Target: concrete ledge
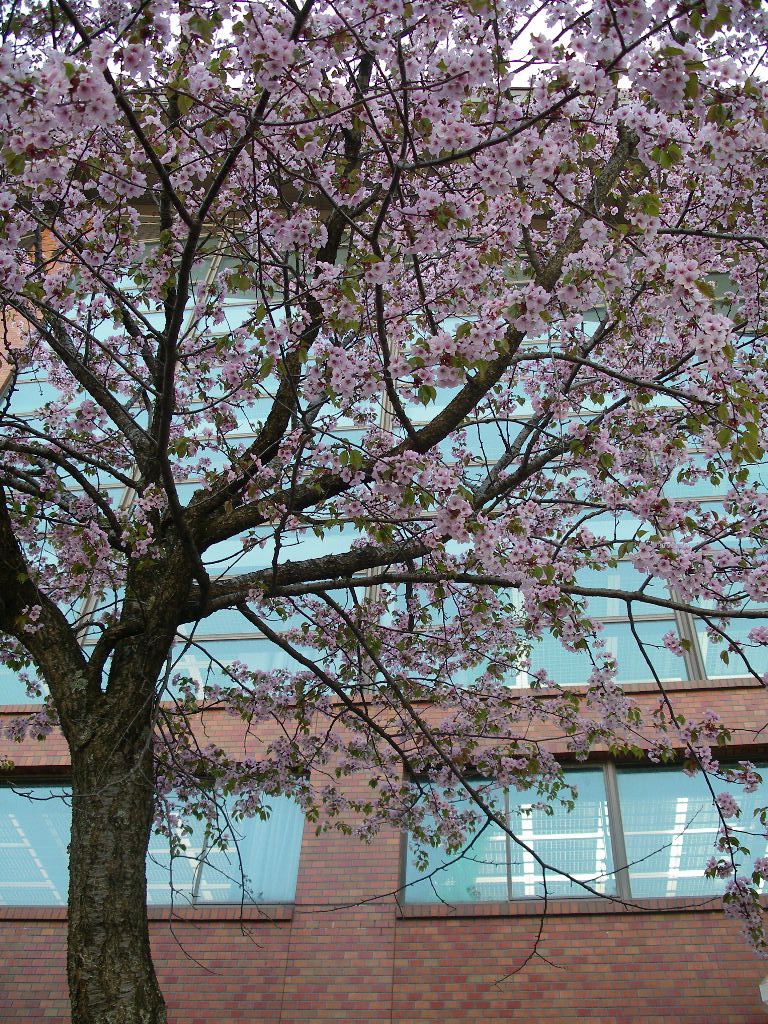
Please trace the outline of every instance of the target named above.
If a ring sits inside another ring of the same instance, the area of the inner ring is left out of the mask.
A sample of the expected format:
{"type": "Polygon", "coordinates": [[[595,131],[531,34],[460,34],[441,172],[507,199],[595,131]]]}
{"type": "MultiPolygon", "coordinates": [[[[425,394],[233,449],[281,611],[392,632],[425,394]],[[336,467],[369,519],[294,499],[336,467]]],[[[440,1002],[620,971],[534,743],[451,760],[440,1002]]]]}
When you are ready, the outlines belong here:
{"type": "Polygon", "coordinates": [[[619,900],[587,898],[583,899],[551,899],[545,904],[543,900],[525,900],[502,902],[447,904],[400,904],[396,915],[403,920],[420,920],[434,918],[491,917],[560,916],[614,914],[701,912],[722,911],[721,896],[710,897],[685,897],[639,899],[626,903],[619,900]]]}

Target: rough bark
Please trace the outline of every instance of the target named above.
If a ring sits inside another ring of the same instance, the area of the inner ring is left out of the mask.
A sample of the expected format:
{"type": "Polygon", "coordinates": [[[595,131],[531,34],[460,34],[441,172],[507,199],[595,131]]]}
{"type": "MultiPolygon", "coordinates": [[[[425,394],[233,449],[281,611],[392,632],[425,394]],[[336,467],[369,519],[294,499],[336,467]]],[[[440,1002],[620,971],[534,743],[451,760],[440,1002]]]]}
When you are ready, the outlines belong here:
{"type": "Polygon", "coordinates": [[[72,750],[72,776],[73,802],[69,897],[68,972],[73,1024],[166,1024],[166,1011],[151,959],[146,907],[146,874],[145,861],[153,811],[153,788],[150,714],[139,728],[128,720],[122,735],[112,732],[87,746],[83,751],[72,750]]]}

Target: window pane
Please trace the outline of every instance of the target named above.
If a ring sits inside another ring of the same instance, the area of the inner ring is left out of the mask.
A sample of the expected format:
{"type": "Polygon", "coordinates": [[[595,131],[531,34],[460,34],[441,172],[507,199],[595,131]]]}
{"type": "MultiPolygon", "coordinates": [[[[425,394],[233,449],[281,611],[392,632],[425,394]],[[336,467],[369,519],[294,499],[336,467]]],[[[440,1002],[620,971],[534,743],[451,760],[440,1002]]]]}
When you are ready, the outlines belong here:
{"type": "Polygon", "coordinates": [[[545,636],[534,644],[531,651],[529,670],[531,674],[543,669],[552,681],[560,685],[576,685],[586,683],[594,667],[587,651],[570,651],[563,647],[559,639],[551,636],[545,636]]]}
{"type": "Polygon", "coordinates": [[[184,823],[192,829],[191,834],[184,834],[180,828],[178,838],[184,848],[171,858],[169,837],[151,832],[146,865],[147,889],[147,903],[165,905],[172,903],[181,905],[193,902],[195,881],[199,859],[203,851],[205,828],[204,823],[189,816],[184,823]]]}
{"type": "MultiPolygon", "coordinates": [[[[206,686],[217,686],[228,687],[236,684],[225,668],[235,662],[239,662],[250,671],[269,672],[282,669],[293,672],[306,670],[277,645],[267,640],[232,639],[214,640],[203,639],[185,648],[180,645],[174,648],[174,665],[170,684],[165,696],[170,697],[179,696],[179,687],[172,684],[177,675],[192,681],[198,697],[202,697],[206,686]]],[[[302,652],[319,661],[317,653],[296,645],[302,652]]]]}
{"type": "Polygon", "coordinates": [[[505,799],[511,830],[532,852],[515,843],[498,825],[492,824],[479,831],[460,853],[452,855],[441,849],[428,851],[428,864],[422,872],[416,867],[414,842],[410,841],[406,867],[405,901],[416,903],[449,903],[493,901],[524,898],[561,897],[589,897],[591,893],[577,883],[582,882],[598,893],[614,893],[615,886],[603,773],[601,769],[576,769],[566,773],[567,783],[577,786],[579,794],[574,811],[569,811],[559,803],[551,803],[553,814],[531,807],[539,798],[535,793],[510,793],[505,799]],[[552,870],[544,871],[537,856],[552,870]]]}
{"type": "Polygon", "coordinates": [[[37,704],[42,703],[44,695],[48,694],[48,688],[44,683],[40,682],[33,666],[29,667],[25,670],[31,679],[39,684],[41,696],[32,695],[28,692],[27,687],[21,680],[17,671],[4,664],[0,663],[0,704],[4,705],[23,704],[37,704]]]}
{"type": "MultiPolygon", "coordinates": [[[[563,685],[585,684],[588,680],[594,665],[586,651],[567,651],[556,637],[548,636],[537,643],[531,651],[530,673],[543,668],[554,682],[563,685]]],[[[613,656],[618,664],[617,680],[623,683],[652,681],[652,673],[634,637],[630,624],[626,622],[605,622],[599,636],[605,643],[604,652],[613,656]]],[[[636,620],[635,628],[654,669],[662,680],[685,679],[685,662],[662,645],[662,637],[668,632],[678,632],[674,619],[664,620],[636,620]]],[[[597,647],[593,652],[599,654],[597,647]]]]}
{"type": "Polygon", "coordinates": [[[60,390],[50,381],[43,379],[19,381],[15,384],[9,406],[9,412],[15,415],[24,415],[40,409],[48,403],[60,400],[62,396],[60,390]]]}
{"type": "MultiPolygon", "coordinates": [[[[644,593],[651,597],[669,598],[669,592],[665,581],[655,578],[648,581],[648,574],[637,569],[632,563],[622,560],[615,566],[602,569],[582,569],[577,572],[575,578],[576,586],[595,589],[601,588],[615,591],[620,593],[625,591],[634,592],[644,586],[644,593]]],[[[588,597],[587,602],[590,615],[626,617],[627,613],[626,602],[617,597],[601,597],[588,597]]],[[[659,606],[645,605],[635,602],[633,606],[634,615],[651,614],[659,612],[659,606]]]]}
{"type": "MultiPolygon", "coordinates": [[[[252,819],[231,823],[224,833],[230,842],[228,851],[214,850],[205,835],[205,824],[190,816],[185,820],[192,832],[178,834],[185,848],[171,857],[168,837],[151,833],[146,866],[148,903],[240,902],[245,884],[245,899],[250,902],[290,902],[294,899],[304,818],[302,811],[290,798],[267,798],[272,811],[268,820],[252,819]]],[[[66,906],[67,898],[71,807],[68,790],[62,787],[30,786],[0,786],[0,905],[33,905],[66,906]]]]}
{"type": "MultiPolygon", "coordinates": [[[[715,852],[713,846],[720,822],[712,803],[712,795],[702,774],[691,778],[679,769],[659,770],[625,769],[618,772],[619,792],[632,895],[636,897],[705,895],[722,893],[724,886],[723,880],[710,880],[703,875],[706,862],[715,852]]],[[[765,786],[749,796],[739,787],[712,780],[715,793],[731,791],[742,806],[742,817],[737,821],[744,830],[754,829],[753,809],[768,802],[765,786]]],[[[766,853],[766,841],[763,837],[744,840],[755,857],[766,853]]]]}
{"type": "MultiPolygon", "coordinates": [[[[705,664],[707,676],[713,679],[748,675],[749,671],[742,656],[726,641],[715,634],[710,636],[705,628],[698,628],[697,635],[705,664]],[[727,662],[721,657],[725,651],[727,662]]],[[[762,619],[739,620],[735,619],[722,627],[727,636],[738,644],[754,672],[761,676],[768,671],[768,646],[758,645],[749,640],[748,633],[757,626],[768,626],[768,620],[762,619]]]]}
{"type": "Polygon", "coordinates": [[[41,786],[12,788],[3,785],[0,789],[0,905],[40,905],[65,906],[67,901],[68,873],[68,857],[67,848],[69,841],[71,809],[66,790],[41,786]],[[31,793],[32,799],[28,797],[23,793],[31,793]]]}
{"type": "MultiPolygon", "coordinates": [[[[662,680],[678,680],[686,677],[685,663],[683,659],[666,648],[662,642],[662,637],[669,632],[678,633],[674,619],[651,621],[636,621],[635,626],[638,636],[655,671],[662,680]]],[[[629,623],[607,623],[602,634],[606,639],[608,648],[617,658],[619,669],[617,678],[621,682],[649,681],[652,677],[650,669],[634,637],[629,623]]]]}
{"type": "Polygon", "coordinates": [[[584,769],[566,772],[566,782],[577,787],[578,795],[573,811],[568,811],[560,805],[553,805],[554,812],[551,816],[542,810],[533,810],[521,794],[511,794],[510,822],[514,831],[545,863],[566,873],[570,878],[547,871],[546,876],[532,855],[512,846],[512,897],[544,897],[545,889],[550,897],[589,897],[591,893],[577,884],[581,881],[601,894],[615,892],[615,882],[612,876],[613,866],[604,779],[602,769],[584,769]]]}
{"type": "Polygon", "coordinates": [[[685,464],[672,471],[663,488],[665,496],[672,499],[680,498],[684,499],[714,496],[726,493],[732,486],[727,473],[719,461],[702,453],[692,453],[685,464]],[[712,472],[707,469],[711,464],[712,472]]]}
{"type": "Polygon", "coordinates": [[[229,846],[226,850],[211,848],[205,853],[198,894],[199,901],[217,903],[240,902],[244,892],[246,902],[270,902],[281,903],[294,901],[304,818],[303,813],[296,803],[287,797],[270,797],[265,801],[271,812],[268,819],[253,818],[230,820],[224,834],[229,846]]]}
{"type": "Polygon", "coordinates": [[[426,867],[421,872],[414,862],[416,846],[410,840],[406,865],[405,889],[404,893],[406,901],[412,903],[443,903],[451,904],[463,902],[506,901],[509,897],[507,878],[507,847],[505,834],[496,824],[490,824],[465,846],[463,851],[451,855],[444,849],[429,849],[426,867]]]}

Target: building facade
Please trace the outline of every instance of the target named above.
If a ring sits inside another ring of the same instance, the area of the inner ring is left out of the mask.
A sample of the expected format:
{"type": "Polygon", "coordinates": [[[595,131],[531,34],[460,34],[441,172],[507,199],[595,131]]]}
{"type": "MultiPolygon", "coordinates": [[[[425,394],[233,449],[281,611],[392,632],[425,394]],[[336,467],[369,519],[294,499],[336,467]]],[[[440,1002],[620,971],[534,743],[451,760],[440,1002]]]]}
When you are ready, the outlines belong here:
{"type": "MultiPolygon", "coordinates": [[[[172,1021],[193,1024],[216,1022],[412,1022],[593,1021],[609,1024],[661,1021],[695,1024],[756,1024],[766,1018],[758,988],[767,968],[746,946],[736,924],[723,915],[719,898],[701,891],[701,857],[714,836],[714,824],[690,803],[679,816],[686,784],[676,773],[666,775],[666,789],[648,769],[604,763],[592,769],[619,778],[620,810],[632,868],[633,896],[621,901],[552,894],[545,913],[540,895],[525,896],[525,864],[516,868],[523,882],[504,893],[497,876],[504,859],[483,855],[436,873],[436,886],[428,893],[409,859],[405,837],[393,828],[368,845],[333,831],[318,835],[312,822],[300,826],[300,851],[294,868],[295,893],[283,901],[241,905],[233,890],[220,902],[215,890],[186,901],[180,891],[172,908],[159,897],[150,910],[154,957],[172,1021]],[[644,823],[651,819],[655,833],[643,858],[636,856],[644,823]]],[[[0,991],[3,1022],[68,1021],[65,963],[66,910],[48,884],[67,852],[50,844],[36,849],[26,829],[28,799],[6,795],[2,816],[0,938],[3,962],[0,991]],[[22,891],[30,902],[18,906],[22,891]]],[[[669,684],[681,712],[694,716],[716,703],[732,734],[732,756],[760,761],[767,754],[761,738],[768,711],[766,692],[748,679],[678,681],[669,684]]],[[[18,792],[38,797],[67,782],[67,752],[62,739],[54,735],[44,741],[4,742],[3,754],[14,761],[13,774],[5,778],[18,792]]],[[[244,738],[240,723],[213,709],[205,713],[206,737],[227,747],[242,749],[244,738]]],[[[589,846],[588,862],[600,848],[600,828],[560,818],[555,823],[571,852],[589,846]]],[[[655,701],[652,686],[627,684],[641,703],[655,701]]],[[[2,709],[3,725],[31,708],[10,704],[2,709]]],[[[46,805],[31,805],[38,822],[46,805]]],[[[618,827],[614,817],[602,837],[618,827]]]]}

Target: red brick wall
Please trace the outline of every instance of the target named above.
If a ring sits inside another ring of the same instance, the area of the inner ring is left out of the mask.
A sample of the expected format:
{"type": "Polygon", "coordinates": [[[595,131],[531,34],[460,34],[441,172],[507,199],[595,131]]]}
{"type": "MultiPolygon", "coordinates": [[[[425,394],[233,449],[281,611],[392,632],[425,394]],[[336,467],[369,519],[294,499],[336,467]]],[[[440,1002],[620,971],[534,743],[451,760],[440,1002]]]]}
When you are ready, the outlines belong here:
{"type": "MultiPolygon", "coordinates": [[[[298,902],[292,921],[190,919],[152,922],[153,953],[172,1024],[206,1024],[343,1021],[353,1024],[501,1022],[623,1024],[762,1024],[766,1019],[757,988],[768,967],[748,953],[736,930],[718,910],[659,913],[595,912],[594,905],[549,915],[537,948],[541,956],[514,974],[535,946],[540,920],[535,914],[492,915],[488,906],[472,917],[465,908],[460,917],[400,917],[392,902],[326,912],[327,908],[298,902]]],[[[60,914],[57,920],[0,920],[0,1019],[6,1024],[63,1024],[68,1021],[65,968],[65,922],[60,914]]],[[[334,866],[354,872],[361,862],[352,847],[334,866]]]]}
{"type": "Polygon", "coordinates": [[[764,1024],[766,1014],[760,1003],[758,985],[768,968],[745,951],[733,929],[720,912],[640,915],[628,914],[572,914],[547,918],[538,949],[555,967],[536,957],[520,972],[500,981],[533,950],[540,921],[535,917],[497,917],[431,921],[419,920],[402,921],[398,928],[394,973],[393,1022],[455,1022],[478,1021],[489,1024],[514,1021],[550,1024],[585,1022],[592,1024],[636,1024],[654,1022],[673,1024],[764,1024]]]}
{"type": "MultiPolygon", "coordinates": [[[[180,1024],[205,1024],[246,1021],[250,1024],[272,1024],[280,1018],[291,921],[263,922],[248,920],[241,925],[234,921],[205,921],[157,922],[152,925],[153,956],[160,982],[171,1011],[171,1020],[180,1024]]],[[[0,948],[3,964],[0,980],[0,1020],[8,1024],[69,1021],[65,965],[66,921],[0,921],[0,948]]]]}
{"type": "MultiPolygon", "coordinates": [[[[239,908],[185,908],[169,923],[166,910],[153,909],[151,927],[155,961],[173,1024],[350,1022],[354,1024],[457,1022],[548,1024],[588,1021],[598,1024],[757,1024],[767,1019],[757,988],[768,968],[745,947],[736,927],[716,909],[684,910],[684,901],[645,901],[645,913],[631,912],[590,900],[553,903],[536,948],[540,920],[532,903],[465,907],[453,913],[446,907],[399,908],[394,894],[400,874],[401,840],[394,831],[379,837],[371,847],[334,832],[317,835],[312,824],[305,827],[295,909],[277,908],[266,918],[252,907],[241,920],[239,908]],[[535,947],[539,955],[520,969],[535,947]]],[[[57,909],[0,909],[0,1020],[5,1024],[67,1022],[64,911],[57,909]]],[[[768,722],[768,698],[763,690],[746,684],[717,689],[687,685],[674,693],[681,714],[716,708],[732,728],[740,753],[762,739],[759,730],[768,722]]],[[[66,749],[59,738],[1,748],[23,772],[66,766],[66,749]]],[[[242,746],[241,725],[231,717],[210,713],[207,722],[207,740],[242,746]]]]}

